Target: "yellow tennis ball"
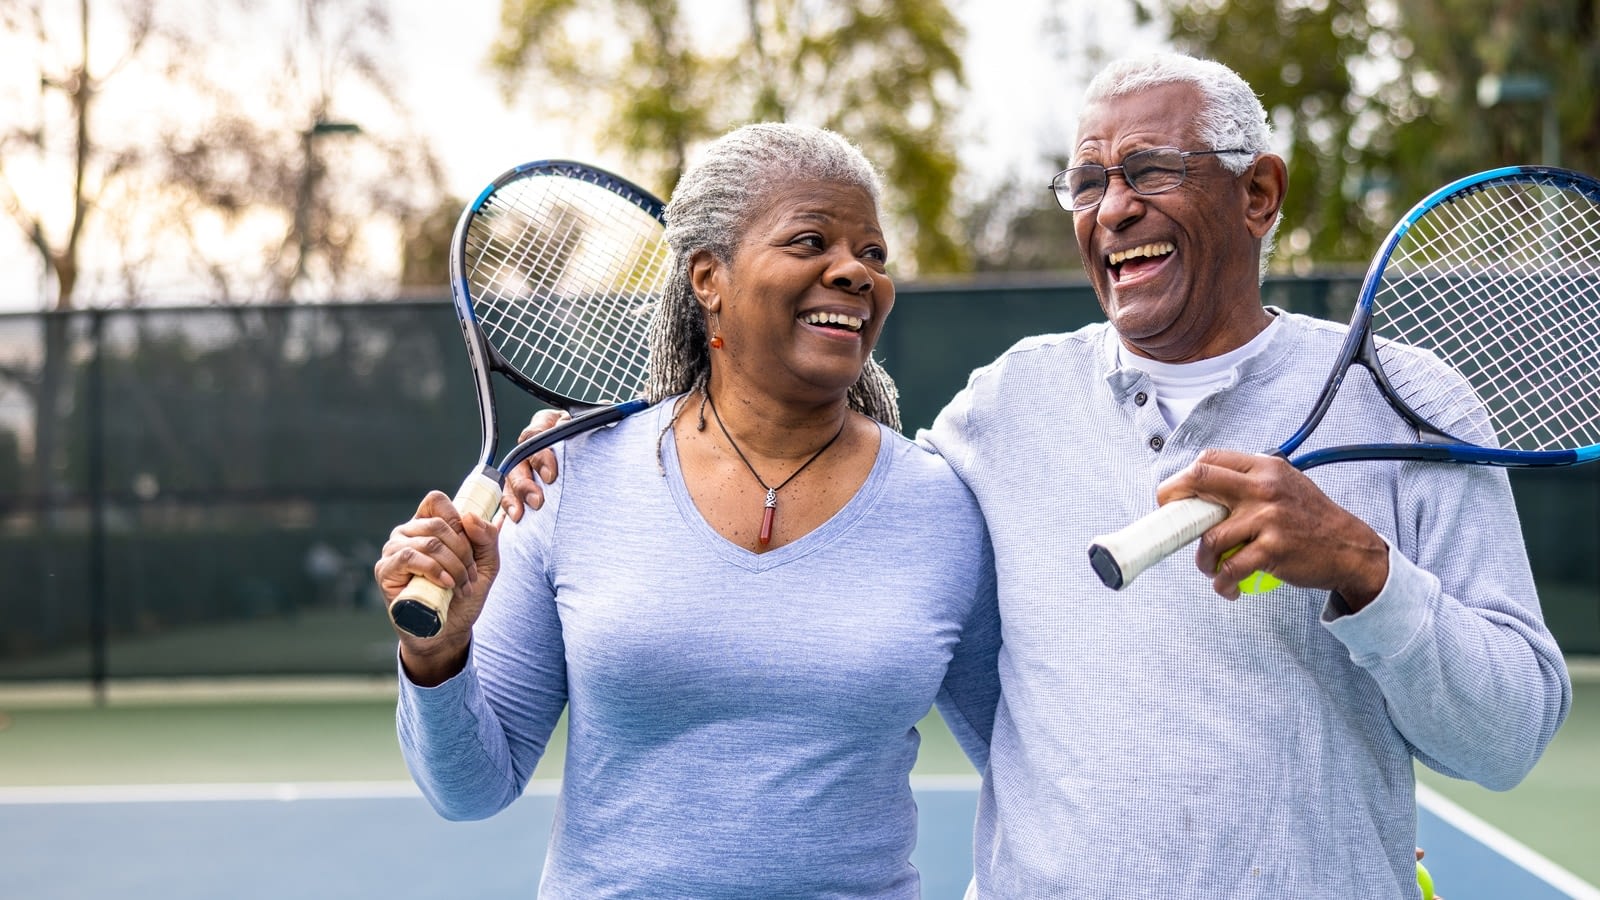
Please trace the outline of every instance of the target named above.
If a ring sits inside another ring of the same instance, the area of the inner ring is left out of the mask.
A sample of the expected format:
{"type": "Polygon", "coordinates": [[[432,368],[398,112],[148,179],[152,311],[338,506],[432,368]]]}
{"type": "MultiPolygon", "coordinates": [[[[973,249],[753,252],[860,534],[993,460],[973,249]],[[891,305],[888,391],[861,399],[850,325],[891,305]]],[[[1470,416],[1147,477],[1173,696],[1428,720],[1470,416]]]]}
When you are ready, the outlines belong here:
{"type": "Polygon", "coordinates": [[[1272,574],[1257,570],[1241,581],[1239,587],[1242,594],[1257,594],[1269,592],[1281,586],[1283,582],[1272,574]]]}
{"type": "MultiPolygon", "coordinates": [[[[1239,584],[1241,594],[1257,594],[1269,592],[1282,585],[1282,581],[1269,573],[1258,570],[1241,580],[1239,584]]],[[[1243,545],[1239,545],[1224,553],[1221,559],[1225,561],[1239,551],[1243,545]]]]}
{"type": "Polygon", "coordinates": [[[1435,895],[1433,881],[1429,872],[1419,860],[1417,866],[1417,880],[1422,900],[1433,900],[1435,895]]]}

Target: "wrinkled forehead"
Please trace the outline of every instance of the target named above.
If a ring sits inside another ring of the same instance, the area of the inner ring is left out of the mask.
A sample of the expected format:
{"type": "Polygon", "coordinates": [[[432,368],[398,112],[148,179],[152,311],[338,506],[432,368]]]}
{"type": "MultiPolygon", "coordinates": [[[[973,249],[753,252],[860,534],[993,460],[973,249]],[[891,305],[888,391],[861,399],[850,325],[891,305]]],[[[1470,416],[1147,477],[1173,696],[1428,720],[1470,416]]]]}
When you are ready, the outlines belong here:
{"type": "Polygon", "coordinates": [[[748,239],[758,232],[774,228],[796,227],[808,223],[819,226],[834,224],[859,228],[871,234],[881,236],[877,199],[871,188],[852,178],[814,177],[789,172],[780,174],[764,184],[751,205],[741,233],[748,239]]]}
{"type": "Polygon", "coordinates": [[[1158,85],[1131,89],[1117,94],[1103,96],[1088,103],[1079,118],[1074,148],[1075,155],[1091,148],[1103,151],[1163,146],[1189,147],[1199,130],[1198,115],[1203,96],[1198,88],[1186,82],[1169,82],[1158,85]]]}

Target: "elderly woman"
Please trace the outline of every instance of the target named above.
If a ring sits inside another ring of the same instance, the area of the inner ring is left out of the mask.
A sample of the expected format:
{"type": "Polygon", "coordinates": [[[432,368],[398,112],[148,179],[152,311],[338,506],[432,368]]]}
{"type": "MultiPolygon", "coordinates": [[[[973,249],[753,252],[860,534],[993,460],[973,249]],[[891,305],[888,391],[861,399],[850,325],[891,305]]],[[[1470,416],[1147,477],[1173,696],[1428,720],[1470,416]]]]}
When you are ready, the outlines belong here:
{"type": "Polygon", "coordinates": [[[879,177],[857,149],[829,131],[770,123],[737,129],[711,145],[681,181],[666,211],[675,271],[652,334],[651,410],[562,444],[546,464],[552,482],[502,527],[455,511],[446,495],[430,493],[411,520],[394,529],[375,571],[391,600],[415,573],[458,588],[445,632],[423,641],[401,632],[399,727],[404,754],[424,794],[446,818],[491,816],[519,797],[564,709],[571,720],[562,792],[541,886],[542,897],[917,898],[919,876],[910,862],[917,816],[909,779],[919,740],[914,726],[935,704],[981,770],[996,708],[999,631],[989,537],[970,494],[942,461],[899,436],[894,385],[870,355],[895,298],[878,211],[879,177]]]}

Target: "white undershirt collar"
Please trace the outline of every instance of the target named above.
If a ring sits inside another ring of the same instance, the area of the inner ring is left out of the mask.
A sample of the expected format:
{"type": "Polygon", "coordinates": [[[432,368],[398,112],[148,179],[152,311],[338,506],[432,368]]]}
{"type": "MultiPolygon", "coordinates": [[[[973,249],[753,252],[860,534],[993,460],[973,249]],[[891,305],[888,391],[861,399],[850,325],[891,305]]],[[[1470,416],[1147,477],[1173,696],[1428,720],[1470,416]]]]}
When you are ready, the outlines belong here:
{"type": "Polygon", "coordinates": [[[1279,324],[1278,316],[1273,316],[1268,325],[1245,345],[1218,356],[1187,363],[1166,363],[1133,354],[1120,341],[1116,342],[1117,366],[1131,368],[1145,373],[1148,378],[1160,412],[1170,428],[1176,428],[1207,396],[1232,383],[1241,364],[1258,353],[1267,345],[1279,324]]]}

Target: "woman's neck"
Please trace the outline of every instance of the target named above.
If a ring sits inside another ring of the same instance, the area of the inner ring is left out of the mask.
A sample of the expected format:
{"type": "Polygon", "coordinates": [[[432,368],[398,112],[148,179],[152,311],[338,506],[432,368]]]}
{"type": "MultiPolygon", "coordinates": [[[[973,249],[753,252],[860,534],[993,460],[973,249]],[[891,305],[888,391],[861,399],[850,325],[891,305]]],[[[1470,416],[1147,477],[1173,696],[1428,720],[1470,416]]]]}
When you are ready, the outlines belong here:
{"type": "Polygon", "coordinates": [[[851,414],[846,397],[818,404],[787,401],[724,384],[719,386],[714,378],[703,390],[686,398],[690,408],[691,427],[709,434],[720,422],[719,437],[723,430],[747,456],[776,461],[805,459],[838,435],[851,414]],[[708,422],[712,428],[701,429],[700,421],[708,422]]]}

